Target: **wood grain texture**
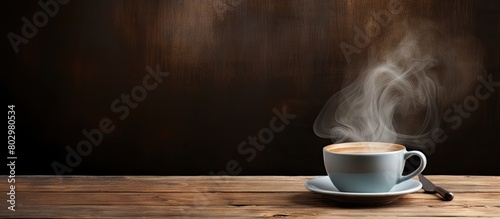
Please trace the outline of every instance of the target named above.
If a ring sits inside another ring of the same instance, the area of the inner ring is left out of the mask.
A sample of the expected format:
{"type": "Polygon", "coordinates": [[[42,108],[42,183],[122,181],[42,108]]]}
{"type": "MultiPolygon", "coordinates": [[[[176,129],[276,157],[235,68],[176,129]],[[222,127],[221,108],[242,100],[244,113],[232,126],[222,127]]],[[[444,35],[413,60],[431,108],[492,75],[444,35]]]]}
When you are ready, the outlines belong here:
{"type": "MultiPolygon", "coordinates": [[[[31,217],[56,218],[163,217],[208,217],[212,218],[227,217],[342,217],[412,217],[416,218],[427,217],[500,217],[500,187],[500,176],[429,176],[428,178],[435,183],[452,191],[456,197],[452,202],[441,201],[438,196],[425,193],[421,190],[415,193],[406,195],[391,204],[376,206],[348,206],[334,202],[326,196],[313,193],[304,188],[303,184],[314,176],[66,176],[62,177],[46,176],[18,176],[16,180],[16,212],[6,211],[6,204],[1,205],[0,218],[22,218],[31,217]]],[[[2,181],[0,188],[7,188],[7,183],[2,181]]]]}
{"type": "MultiPolygon", "coordinates": [[[[167,1],[155,0],[140,1],[126,0],[104,1],[75,1],[60,7],[59,12],[28,44],[22,44],[18,56],[13,52],[5,36],[6,56],[2,85],[9,104],[19,104],[19,127],[23,132],[20,138],[24,162],[18,162],[18,174],[54,174],[51,162],[65,163],[68,145],[74,149],[79,142],[86,139],[81,130],[95,129],[103,117],[111,118],[116,127],[71,174],[82,175],[205,175],[225,170],[227,161],[236,160],[243,169],[240,175],[316,175],[324,173],[320,149],[332,140],[317,138],[312,129],[314,120],[330,97],[354,80],[367,65],[370,51],[396,45],[403,32],[395,28],[407,19],[423,19],[437,24],[447,42],[471,35],[481,43],[480,48],[464,43],[452,47],[458,50],[451,59],[458,64],[476,63],[469,59],[463,63],[458,62],[466,55],[471,55],[469,47],[484,51],[485,73],[492,75],[494,81],[500,81],[500,0],[424,0],[400,1],[404,10],[391,16],[391,22],[358,53],[353,53],[349,63],[339,45],[344,42],[355,46],[356,30],[377,26],[373,14],[388,10],[391,0],[284,0],[278,1],[244,0],[167,1]],[[241,154],[237,147],[250,136],[256,136],[261,129],[268,127],[274,108],[281,110],[285,107],[297,117],[284,130],[275,135],[272,142],[249,163],[249,154],[241,154]],[[171,74],[154,90],[148,91],[147,98],[122,121],[122,111],[116,113],[111,108],[112,102],[142,83],[147,73],[145,66],[157,66],[171,74]],[[233,3],[227,10],[220,10],[215,4],[233,3]],[[391,35],[393,29],[399,34],[391,35]]],[[[453,123],[442,124],[448,138],[437,146],[434,154],[428,156],[429,164],[426,170],[428,174],[500,175],[497,161],[500,124],[500,89],[496,88],[487,100],[480,101],[478,109],[465,116],[459,128],[453,123]]],[[[22,17],[33,18],[34,13],[41,9],[37,1],[5,1],[5,32],[22,33],[22,17]]],[[[469,86],[481,86],[475,77],[459,78],[454,70],[452,75],[443,82],[470,82],[469,86]]],[[[475,94],[473,89],[463,96],[458,95],[444,110],[453,110],[453,104],[464,105],[465,97],[475,94]]],[[[441,92],[452,99],[451,93],[441,92]]],[[[467,90],[457,86],[463,93],[467,90]]]]}

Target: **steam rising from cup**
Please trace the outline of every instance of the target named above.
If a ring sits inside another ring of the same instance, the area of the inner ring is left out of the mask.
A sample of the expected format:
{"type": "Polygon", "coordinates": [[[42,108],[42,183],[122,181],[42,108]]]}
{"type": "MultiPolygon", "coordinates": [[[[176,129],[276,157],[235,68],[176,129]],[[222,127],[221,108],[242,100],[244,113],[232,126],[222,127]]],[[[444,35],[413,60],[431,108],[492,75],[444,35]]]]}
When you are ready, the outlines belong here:
{"type": "Polygon", "coordinates": [[[473,83],[479,68],[479,57],[470,41],[456,38],[451,39],[440,33],[439,29],[432,22],[419,20],[419,26],[405,22],[388,36],[404,33],[398,42],[386,42],[388,50],[377,51],[374,56],[369,59],[367,65],[355,81],[331,97],[317,117],[313,127],[316,134],[324,138],[331,138],[335,142],[346,142],[350,141],[365,142],[389,142],[407,145],[418,145],[418,141],[430,135],[433,130],[439,127],[442,109],[456,97],[464,94],[473,83]],[[459,51],[456,47],[461,46],[459,51]]]}

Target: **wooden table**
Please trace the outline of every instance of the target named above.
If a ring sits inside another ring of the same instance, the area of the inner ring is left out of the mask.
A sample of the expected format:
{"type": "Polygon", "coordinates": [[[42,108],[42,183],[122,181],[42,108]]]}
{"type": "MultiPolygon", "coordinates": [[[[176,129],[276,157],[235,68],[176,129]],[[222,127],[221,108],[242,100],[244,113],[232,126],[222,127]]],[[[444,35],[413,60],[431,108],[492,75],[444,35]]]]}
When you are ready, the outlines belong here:
{"type": "Polygon", "coordinates": [[[304,183],[315,176],[65,176],[61,177],[49,176],[16,176],[16,212],[7,210],[5,191],[10,187],[6,180],[1,180],[0,186],[4,199],[1,203],[0,217],[41,217],[45,218],[58,217],[68,218],[125,217],[133,218],[142,217],[208,217],[212,218],[229,217],[285,217],[289,216],[308,217],[314,216],[357,217],[369,216],[386,218],[396,216],[420,218],[425,217],[500,217],[500,176],[427,176],[431,181],[448,189],[455,194],[455,199],[450,202],[443,201],[436,195],[425,193],[421,190],[415,193],[402,196],[399,200],[389,204],[376,206],[350,206],[334,202],[324,195],[313,193],[304,188],[304,183]]]}

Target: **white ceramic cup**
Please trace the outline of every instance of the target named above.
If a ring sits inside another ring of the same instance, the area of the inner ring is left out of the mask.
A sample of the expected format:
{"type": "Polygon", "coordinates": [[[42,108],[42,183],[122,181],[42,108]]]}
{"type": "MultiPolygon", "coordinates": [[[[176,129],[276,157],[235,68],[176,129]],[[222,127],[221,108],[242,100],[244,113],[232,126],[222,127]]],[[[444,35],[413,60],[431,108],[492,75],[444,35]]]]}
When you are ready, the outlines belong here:
{"type": "Polygon", "coordinates": [[[418,151],[409,151],[402,145],[390,143],[372,142],[351,142],[349,143],[343,143],[328,145],[323,148],[323,154],[325,167],[329,177],[332,182],[337,189],[342,192],[369,193],[373,193],[388,192],[397,184],[410,179],[424,170],[427,162],[425,155],[418,151]],[[406,159],[412,156],[417,156],[421,158],[420,166],[414,171],[407,175],[402,175],[406,159]]]}

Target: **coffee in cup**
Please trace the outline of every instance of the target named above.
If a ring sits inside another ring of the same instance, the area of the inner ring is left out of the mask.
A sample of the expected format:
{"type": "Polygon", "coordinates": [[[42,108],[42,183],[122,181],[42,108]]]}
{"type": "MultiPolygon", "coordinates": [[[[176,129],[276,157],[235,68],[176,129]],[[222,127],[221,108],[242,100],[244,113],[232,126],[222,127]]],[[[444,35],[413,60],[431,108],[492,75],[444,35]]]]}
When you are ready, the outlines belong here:
{"type": "Polygon", "coordinates": [[[397,184],[410,179],[423,171],[426,165],[426,158],[424,154],[418,151],[407,151],[403,145],[390,143],[374,142],[351,142],[349,143],[341,143],[329,145],[323,148],[323,154],[325,167],[329,177],[332,182],[337,189],[342,192],[369,193],[388,192],[397,184]],[[402,175],[406,159],[412,156],[418,156],[421,160],[420,165],[416,170],[411,173],[406,175],[402,175]]]}

